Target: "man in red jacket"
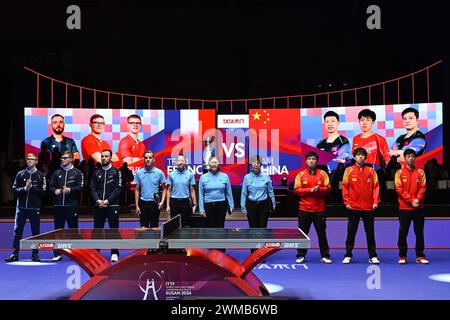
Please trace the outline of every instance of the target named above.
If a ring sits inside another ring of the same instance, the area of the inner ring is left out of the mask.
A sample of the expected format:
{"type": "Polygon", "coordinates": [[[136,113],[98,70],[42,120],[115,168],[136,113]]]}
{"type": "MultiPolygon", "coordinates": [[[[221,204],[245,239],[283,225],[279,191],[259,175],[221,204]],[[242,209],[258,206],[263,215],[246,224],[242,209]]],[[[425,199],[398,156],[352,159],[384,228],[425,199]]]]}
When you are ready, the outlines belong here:
{"type": "Polygon", "coordinates": [[[365,160],[367,156],[367,151],[361,147],[354,150],[353,156],[356,164],[345,169],[342,184],[342,192],[344,204],[348,210],[348,223],[346,245],[346,253],[343,261],[344,265],[350,263],[352,259],[352,252],[360,219],[362,218],[366,235],[369,258],[369,263],[376,264],[380,263],[377,257],[374,230],[374,211],[378,206],[380,199],[379,193],[380,189],[377,175],[375,171],[372,167],[365,164],[365,160]]]}
{"type": "MultiPolygon", "coordinates": [[[[294,193],[300,197],[298,219],[299,228],[308,235],[312,222],[313,223],[318,237],[321,256],[321,262],[328,264],[333,262],[330,258],[329,249],[326,233],[325,198],[327,194],[331,191],[329,177],[325,171],[316,168],[318,157],[317,153],[313,152],[308,152],[305,157],[307,167],[298,173],[295,180],[294,193]]],[[[297,258],[296,263],[303,263],[308,249],[299,249],[297,252],[297,258]]]]}
{"type": "Polygon", "coordinates": [[[390,160],[389,149],[386,139],[382,136],[372,131],[372,128],[375,123],[376,119],[376,113],[369,109],[364,109],[359,112],[358,117],[361,130],[361,134],[356,135],[353,139],[353,144],[352,149],[353,153],[357,148],[364,148],[367,153],[365,161],[367,163],[377,165],[386,166],[390,160]]]}
{"type": "MultiPolygon", "coordinates": [[[[84,160],[88,162],[91,158],[94,166],[98,163],[102,163],[102,150],[112,150],[108,143],[102,139],[102,134],[105,129],[105,120],[103,116],[99,114],[95,114],[91,116],[90,121],[91,133],[84,137],[81,142],[82,155],[84,160]]],[[[113,162],[118,162],[119,160],[118,156],[113,152],[111,160],[113,162]]]]}
{"type": "Polygon", "coordinates": [[[424,222],[423,201],[426,190],[426,177],[423,170],[415,167],[416,152],[412,149],[406,149],[403,154],[406,164],[403,168],[397,171],[395,177],[395,188],[398,195],[399,209],[399,220],[400,224],[398,241],[399,253],[399,264],[406,264],[407,260],[407,237],[411,221],[414,221],[414,230],[416,237],[416,262],[420,264],[428,264],[430,261],[425,258],[424,251],[424,222]]]}

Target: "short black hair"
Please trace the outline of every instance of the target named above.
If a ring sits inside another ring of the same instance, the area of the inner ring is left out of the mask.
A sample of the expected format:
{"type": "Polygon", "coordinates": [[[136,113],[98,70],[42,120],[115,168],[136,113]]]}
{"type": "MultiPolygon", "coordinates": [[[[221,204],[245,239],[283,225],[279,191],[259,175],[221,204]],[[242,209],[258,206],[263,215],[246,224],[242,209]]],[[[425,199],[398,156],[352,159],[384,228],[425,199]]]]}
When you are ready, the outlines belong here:
{"type": "Polygon", "coordinates": [[[99,118],[105,119],[104,118],[102,115],[98,114],[93,114],[95,115],[92,115],[90,119],[90,123],[92,123],[94,119],[99,118]]]}
{"type": "Polygon", "coordinates": [[[133,114],[127,117],[127,121],[128,123],[129,119],[134,118],[136,118],[140,120],[141,122],[141,117],[140,116],[136,114],[133,114]]]}
{"type": "Polygon", "coordinates": [[[407,107],[409,108],[404,109],[401,114],[402,117],[406,114],[411,112],[414,113],[414,114],[417,120],[419,117],[419,113],[417,109],[411,107],[407,107]]]}
{"type": "Polygon", "coordinates": [[[339,116],[336,112],[332,111],[327,111],[324,115],[323,117],[324,121],[326,117],[335,117],[339,122],[339,116]]]}
{"type": "Polygon", "coordinates": [[[60,114],[54,114],[51,118],[51,122],[53,118],[56,117],[60,117],[64,119],[64,116],[60,114]]]}
{"type": "Polygon", "coordinates": [[[220,161],[218,157],[216,156],[210,156],[209,160],[208,158],[208,163],[210,163],[212,159],[216,159],[220,165],[220,161]]]}
{"type": "Polygon", "coordinates": [[[262,164],[262,163],[261,159],[259,155],[255,155],[257,156],[253,156],[249,158],[249,163],[252,164],[254,162],[258,162],[256,163],[262,164]]]}
{"type": "Polygon", "coordinates": [[[415,150],[408,148],[410,149],[406,149],[403,153],[403,155],[404,159],[407,155],[413,154],[414,156],[415,157],[416,157],[416,153],[415,150]]]}
{"type": "Polygon", "coordinates": [[[363,154],[365,157],[366,159],[367,157],[367,153],[366,149],[362,148],[357,148],[353,151],[353,155],[354,157],[359,154],[363,154]]]}
{"type": "Polygon", "coordinates": [[[313,151],[311,151],[309,152],[305,155],[305,160],[306,160],[310,157],[315,157],[317,161],[319,158],[319,157],[317,153],[313,151]]]}
{"type": "Polygon", "coordinates": [[[143,154],[144,159],[146,157],[144,156],[148,153],[152,154],[153,158],[154,156],[154,155],[153,151],[149,150],[146,150],[143,154]]]}
{"type": "Polygon", "coordinates": [[[112,150],[108,149],[104,149],[100,152],[102,153],[105,152],[109,152],[111,157],[112,157],[113,153],[112,150]]]}
{"type": "Polygon", "coordinates": [[[364,109],[359,112],[358,117],[359,121],[362,117],[370,118],[374,121],[376,121],[376,116],[375,112],[369,109],[364,109]]]}

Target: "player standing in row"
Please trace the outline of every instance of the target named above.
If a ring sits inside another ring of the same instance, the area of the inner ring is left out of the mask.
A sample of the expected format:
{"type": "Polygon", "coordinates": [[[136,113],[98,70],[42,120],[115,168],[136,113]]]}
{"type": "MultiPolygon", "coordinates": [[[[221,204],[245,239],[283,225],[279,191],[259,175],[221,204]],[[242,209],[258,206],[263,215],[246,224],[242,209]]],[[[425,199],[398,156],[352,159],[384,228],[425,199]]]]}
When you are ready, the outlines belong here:
{"type": "MultiPolygon", "coordinates": [[[[30,222],[32,236],[40,234],[40,216],[39,216],[43,198],[44,198],[46,191],[46,179],[43,173],[36,169],[36,164],[39,162],[37,156],[33,153],[28,153],[26,163],[27,163],[27,167],[17,173],[14,182],[13,189],[17,195],[17,204],[14,228],[13,252],[9,257],[4,260],[7,262],[19,261],[20,241],[22,239],[24,227],[28,218],[30,222]]],[[[37,249],[32,249],[32,261],[39,262],[40,260],[37,249]]]]}
{"type": "MultiPolygon", "coordinates": [[[[122,189],[122,181],[121,172],[116,168],[112,167],[111,162],[112,154],[113,154],[111,150],[101,150],[101,167],[97,169],[93,172],[90,185],[91,189],[91,195],[95,203],[94,214],[94,228],[99,229],[103,229],[107,219],[110,228],[119,228],[119,200],[122,189]]],[[[111,249],[111,262],[117,262],[119,258],[119,249],[111,249]]]]}
{"type": "Polygon", "coordinates": [[[416,237],[416,262],[420,264],[427,264],[430,262],[425,258],[424,251],[424,218],[423,201],[426,190],[426,177],[423,170],[415,167],[415,163],[416,155],[414,149],[406,149],[403,154],[406,164],[403,168],[397,171],[395,177],[395,188],[398,194],[399,208],[399,234],[398,238],[399,256],[399,264],[406,264],[407,260],[407,237],[410,225],[413,220],[414,223],[414,230],[416,237]]]}
{"type": "Polygon", "coordinates": [[[226,213],[228,209],[232,211],[234,207],[234,204],[231,185],[228,175],[219,171],[219,161],[217,157],[214,156],[210,157],[208,162],[209,166],[209,171],[201,176],[199,182],[199,210],[202,216],[206,216],[206,227],[211,228],[224,228],[226,213]]]}
{"type": "Polygon", "coordinates": [[[359,112],[358,116],[360,127],[363,133],[356,135],[353,139],[353,144],[352,149],[353,155],[356,148],[363,148],[367,152],[367,156],[364,163],[386,166],[390,160],[389,149],[386,139],[380,135],[372,131],[372,128],[376,120],[376,116],[375,112],[369,109],[364,109],[359,112]]]}
{"type": "Polygon", "coordinates": [[[167,195],[167,205],[166,210],[172,218],[179,214],[181,215],[182,227],[188,227],[190,222],[190,215],[195,212],[197,205],[195,189],[194,190],[195,180],[194,176],[190,171],[186,170],[186,157],[183,155],[177,155],[177,167],[168,176],[167,182],[168,186],[167,195]]]}
{"type": "MultiPolygon", "coordinates": [[[[325,198],[331,190],[329,178],[326,172],[320,169],[316,168],[318,159],[317,153],[313,152],[308,152],[305,156],[306,168],[299,172],[295,178],[294,193],[300,197],[298,216],[298,226],[304,233],[308,235],[312,223],[313,223],[318,237],[321,257],[322,262],[328,264],[332,263],[329,252],[329,247],[326,234],[325,198]]],[[[298,249],[296,263],[303,263],[308,249],[298,249]]]]}
{"type": "Polygon", "coordinates": [[[133,181],[136,183],[135,198],[136,212],[139,216],[140,220],[140,226],[147,228],[155,228],[159,226],[160,211],[166,199],[166,179],[162,171],[154,166],[155,157],[153,151],[146,151],[143,155],[145,166],[137,171],[133,181]],[[159,189],[162,188],[162,195],[160,200],[159,193],[159,189]]]}
{"type": "Polygon", "coordinates": [[[346,253],[342,263],[346,264],[350,263],[353,257],[352,252],[360,219],[362,218],[366,235],[369,258],[369,263],[376,264],[380,263],[376,253],[376,246],[374,228],[374,210],[377,208],[380,201],[380,189],[378,179],[376,172],[372,167],[365,164],[365,160],[367,156],[367,151],[362,148],[356,148],[353,154],[356,164],[346,168],[343,175],[342,188],[343,201],[345,206],[348,211],[348,220],[346,246],[346,253]]]}
{"type": "Polygon", "coordinates": [[[268,223],[269,213],[271,210],[275,210],[276,205],[272,182],[270,176],[261,172],[261,161],[258,155],[250,159],[250,162],[252,167],[252,171],[244,176],[241,194],[241,209],[243,213],[247,215],[250,228],[266,228],[268,223]]]}
{"type": "MultiPolygon", "coordinates": [[[[55,230],[64,228],[66,220],[67,222],[68,228],[78,228],[78,215],[79,197],[83,187],[84,179],[82,172],[73,165],[74,158],[72,153],[66,150],[61,157],[61,166],[52,174],[50,184],[50,192],[54,198],[54,224],[55,230]]],[[[53,261],[59,261],[62,257],[58,252],[54,251],[53,261]]]]}

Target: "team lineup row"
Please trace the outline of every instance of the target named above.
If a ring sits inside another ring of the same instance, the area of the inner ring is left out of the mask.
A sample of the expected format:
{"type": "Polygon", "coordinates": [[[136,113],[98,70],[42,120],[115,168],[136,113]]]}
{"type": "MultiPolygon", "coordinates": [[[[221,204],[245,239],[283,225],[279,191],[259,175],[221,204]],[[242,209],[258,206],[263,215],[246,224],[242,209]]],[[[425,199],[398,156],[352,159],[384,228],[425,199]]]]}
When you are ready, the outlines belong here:
{"type": "MultiPolygon", "coordinates": [[[[417,109],[409,107],[403,110],[401,114],[403,123],[406,133],[399,136],[390,148],[385,138],[372,130],[376,120],[376,113],[369,109],[364,109],[359,112],[358,116],[361,133],[354,137],[352,147],[347,138],[339,133],[339,115],[333,111],[326,112],[323,117],[323,124],[328,136],[319,141],[316,147],[321,150],[334,154],[334,161],[344,162],[350,159],[354,150],[360,147],[367,150],[367,163],[378,165],[387,164],[393,155],[400,161],[404,161],[403,152],[407,149],[413,149],[418,157],[425,152],[426,146],[425,136],[419,129],[419,113],[417,109]]],[[[142,155],[146,148],[144,143],[138,139],[138,135],[143,125],[140,115],[133,114],[127,117],[127,135],[120,140],[117,152],[113,152],[112,162],[119,165],[124,162],[130,165],[141,160],[142,155]]],[[[61,154],[65,151],[71,151],[76,159],[80,159],[80,153],[74,140],[63,135],[65,126],[64,116],[55,113],[51,118],[52,135],[42,141],[40,159],[49,159],[54,152],[61,154]]],[[[87,161],[91,159],[94,164],[101,162],[101,150],[107,149],[112,150],[108,143],[101,138],[106,124],[103,116],[99,114],[93,114],[90,119],[91,132],[81,140],[81,150],[83,159],[87,161]]],[[[52,160],[59,161],[59,155],[52,160]]]]}
{"type": "MultiPolygon", "coordinates": [[[[145,151],[143,155],[144,167],[137,171],[135,178],[136,187],[135,196],[136,211],[140,218],[141,227],[158,227],[160,211],[165,203],[167,212],[172,216],[180,214],[183,227],[188,227],[189,216],[197,209],[194,175],[186,169],[186,158],[182,155],[177,156],[177,168],[165,178],[164,173],[153,165],[155,158],[152,151],[145,151]]],[[[348,210],[348,223],[345,255],[343,263],[350,263],[359,220],[363,220],[369,254],[369,262],[378,264],[374,232],[374,211],[379,205],[379,185],[376,171],[365,162],[368,152],[363,148],[357,148],[352,152],[355,164],[345,169],[342,185],[342,194],[345,206],[348,210]]],[[[398,245],[401,264],[406,263],[407,247],[406,239],[410,225],[413,221],[416,238],[416,262],[425,264],[430,262],[424,256],[424,223],[423,200],[426,189],[426,178],[423,170],[415,167],[416,151],[407,148],[403,153],[406,165],[395,174],[395,186],[400,204],[399,217],[400,223],[398,245]]],[[[295,180],[294,191],[299,197],[298,224],[307,235],[313,223],[318,236],[322,262],[331,263],[326,233],[325,198],[331,189],[327,172],[317,168],[318,156],[314,151],[305,155],[306,168],[299,172],[295,180]]],[[[47,190],[45,175],[35,168],[39,158],[30,152],[27,156],[27,167],[16,175],[13,188],[18,197],[14,231],[13,252],[5,261],[10,262],[19,260],[19,244],[27,217],[30,221],[33,236],[39,233],[40,226],[39,213],[42,200],[47,190]]],[[[110,228],[119,228],[119,197],[122,190],[121,172],[111,165],[113,154],[110,149],[100,151],[101,167],[93,172],[90,183],[91,196],[95,204],[93,212],[94,228],[104,228],[107,219],[110,228]]],[[[84,183],[82,172],[73,166],[74,155],[66,150],[61,157],[61,166],[51,175],[49,191],[54,195],[54,219],[55,229],[64,228],[66,220],[69,228],[78,228],[78,199],[84,183]]],[[[224,228],[226,211],[234,208],[229,176],[219,170],[219,160],[213,156],[209,158],[209,171],[201,176],[199,182],[199,211],[205,218],[207,227],[224,228]]],[[[270,176],[261,171],[261,160],[257,156],[250,159],[252,170],[243,179],[240,203],[242,211],[247,217],[250,228],[266,228],[270,211],[275,209],[275,199],[270,176]]],[[[297,253],[297,264],[304,261],[307,251],[301,248],[297,253]]],[[[111,261],[118,261],[119,250],[111,249],[111,261]]],[[[33,250],[32,261],[40,261],[37,250],[33,250]]],[[[60,260],[61,256],[55,252],[54,261],[60,260]]]]}

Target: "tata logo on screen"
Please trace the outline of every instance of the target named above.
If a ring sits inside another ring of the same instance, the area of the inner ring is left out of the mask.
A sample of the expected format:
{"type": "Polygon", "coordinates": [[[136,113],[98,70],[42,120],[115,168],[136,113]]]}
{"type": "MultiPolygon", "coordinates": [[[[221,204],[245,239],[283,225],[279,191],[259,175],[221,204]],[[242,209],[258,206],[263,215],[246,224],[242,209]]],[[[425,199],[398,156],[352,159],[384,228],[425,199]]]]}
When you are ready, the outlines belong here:
{"type": "Polygon", "coordinates": [[[217,124],[218,128],[248,128],[249,126],[249,116],[248,114],[246,115],[218,115],[218,122],[217,124]]]}

